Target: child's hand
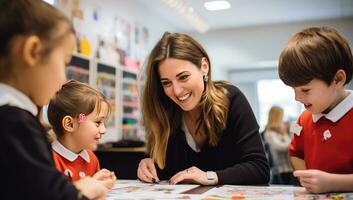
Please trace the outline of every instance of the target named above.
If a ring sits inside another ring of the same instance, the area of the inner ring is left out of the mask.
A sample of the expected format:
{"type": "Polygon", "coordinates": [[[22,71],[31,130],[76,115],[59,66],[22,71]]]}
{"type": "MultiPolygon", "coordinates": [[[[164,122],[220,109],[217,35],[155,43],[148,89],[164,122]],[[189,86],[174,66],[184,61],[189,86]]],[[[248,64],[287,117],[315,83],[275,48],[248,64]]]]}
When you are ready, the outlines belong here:
{"type": "Polygon", "coordinates": [[[104,199],[105,196],[107,192],[107,188],[106,187],[102,182],[90,177],[86,177],[77,181],[73,182],[74,186],[85,196],[90,199],[104,199]]]}
{"type": "Polygon", "coordinates": [[[293,173],[296,178],[297,176],[302,186],[306,188],[306,190],[312,193],[321,193],[330,192],[332,189],[332,184],[329,173],[319,170],[298,170],[293,173]]]}
{"type": "Polygon", "coordinates": [[[106,169],[101,169],[101,170],[95,173],[93,177],[95,179],[100,181],[109,189],[111,189],[115,184],[117,180],[116,176],[115,176],[114,172],[112,172],[106,169]]]}
{"type": "Polygon", "coordinates": [[[93,175],[93,178],[97,180],[103,180],[107,178],[110,178],[111,174],[112,173],[108,170],[106,169],[102,169],[100,170],[93,175]]]}

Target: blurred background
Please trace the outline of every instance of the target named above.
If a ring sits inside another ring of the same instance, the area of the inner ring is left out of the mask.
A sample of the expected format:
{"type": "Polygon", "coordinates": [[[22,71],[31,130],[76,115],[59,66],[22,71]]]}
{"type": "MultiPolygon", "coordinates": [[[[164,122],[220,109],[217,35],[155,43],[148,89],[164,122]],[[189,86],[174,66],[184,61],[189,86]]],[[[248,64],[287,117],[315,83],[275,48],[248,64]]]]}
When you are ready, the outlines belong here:
{"type": "MultiPolygon", "coordinates": [[[[143,65],[149,52],[165,31],[186,33],[191,35],[204,46],[211,59],[213,80],[228,80],[240,88],[246,95],[251,105],[262,130],[266,124],[268,112],[271,106],[276,105],[284,107],[284,121],[294,121],[303,109],[302,105],[295,103],[292,89],[284,85],[278,78],[277,68],[280,51],[290,36],[304,28],[315,26],[326,26],[335,28],[346,37],[352,47],[353,41],[353,0],[230,0],[224,1],[190,0],[53,0],[48,2],[63,10],[72,20],[77,31],[78,45],[77,58],[90,61],[87,65],[87,82],[100,88],[109,96],[116,107],[112,122],[112,130],[103,141],[115,141],[122,138],[143,140],[144,136],[143,130],[139,125],[139,106],[138,99],[139,93],[143,88],[143,65]],[[109,71],[109,66],[117,69],[109,71]],[[99,65],[108,65],[108,69],[99,65]]],[[[78,74],[75,70],[68,72],[73,76],[78,74]]],[[[347,88],[353,88],[351,83],[347,88]]],[[[74,65],[79,66],[80,61],[74,65]]]]}

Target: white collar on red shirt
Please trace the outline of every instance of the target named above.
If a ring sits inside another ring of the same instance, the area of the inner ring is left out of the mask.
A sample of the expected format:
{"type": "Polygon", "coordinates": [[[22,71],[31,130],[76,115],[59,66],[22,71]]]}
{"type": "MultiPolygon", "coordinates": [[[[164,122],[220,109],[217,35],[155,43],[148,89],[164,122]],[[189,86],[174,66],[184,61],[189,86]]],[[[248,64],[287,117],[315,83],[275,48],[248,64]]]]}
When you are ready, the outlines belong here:
{"type": "Polygon", "coordinates": [[[336,122],[341,118],[349,111],[353,108],[353,95],[352,90],[347,90],[349,93],[349,95],[333,108],[329,113],[325,114],[313,114],[312,117],[315,124],[320,118],[324,116],[325,117],[331,121],[335,123],[336,122]]]}
{"type": "Polygon", "coordinates": [[[26,110],[33,114],[35,116],[37,115],[38,111],[37,106],[24,94],[22,92],[11,86],[6,84],[0,83],[0,106],[7,105],[8,105],[20,108],[24,110],[26,110]]]}
{"type": "Polygon", "coordinates": [[[82,150],[79,154],[75,153],[68,149],[59,142],[60,141],[54,140],[56,141],[52,142],[52,149],[56,152],[62,156],[66,159],[72,162],[72,161],[76,160],[79,156],[81,157],[88,163],[90,162],[90,158],[88,152],[86,150],[82,150]]]}

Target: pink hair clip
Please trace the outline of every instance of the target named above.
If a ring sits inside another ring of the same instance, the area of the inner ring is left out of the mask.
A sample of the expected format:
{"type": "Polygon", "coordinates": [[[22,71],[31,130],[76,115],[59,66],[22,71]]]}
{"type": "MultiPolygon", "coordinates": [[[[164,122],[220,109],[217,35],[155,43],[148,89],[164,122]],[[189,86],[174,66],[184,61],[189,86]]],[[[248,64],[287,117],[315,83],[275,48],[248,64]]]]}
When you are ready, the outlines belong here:
{"type": "Polygon", "coordinates": [[[78,117],[78,122],[81,123],[85,121],[86,119],[86,118],[85,114],[81,113],[80,113],[78,117]]]}

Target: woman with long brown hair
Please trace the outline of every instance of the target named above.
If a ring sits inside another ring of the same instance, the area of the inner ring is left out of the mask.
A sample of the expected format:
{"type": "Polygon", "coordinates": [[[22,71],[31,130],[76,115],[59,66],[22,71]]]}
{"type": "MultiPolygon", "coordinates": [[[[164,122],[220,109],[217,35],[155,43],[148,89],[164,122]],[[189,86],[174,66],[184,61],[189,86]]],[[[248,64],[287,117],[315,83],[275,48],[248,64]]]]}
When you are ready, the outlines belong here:
{"type": "Polygon", "coordinates": [[[260,184],[267,183],[269,178],[269,168],[258,131],[258,126],[252,111],[245,97],[238,88],[223,81],[211,81],[211,65],[209,57],[206,52],[199,43],[189,36],[184,34],[166,32],[153,49],[146,64],[146,80],[142,100],[142,115],[147,137],[147,147],[150,158],[141,160],[137,173],[140,180],[147,182],[154,182],[163,179],[169,179],[170,183],[189,182],[207,185],[224,184],[260,184]]]}
{"type": "Polygon", "coordinates": [[[284,111],[282,107],[276,106],[271,106],[268,117],[268,122],[265,131],[264,135],[265,141],[268,144],[270,153],[272,157],[273,165],[271,167],[273,178],[271,183],[276,184],[294,184],[294,178],[292,174],[292,168],[289,160],[289,156],[288,152],[291,139],[288,132],[285,124],[283,120],[284,111]]]}

